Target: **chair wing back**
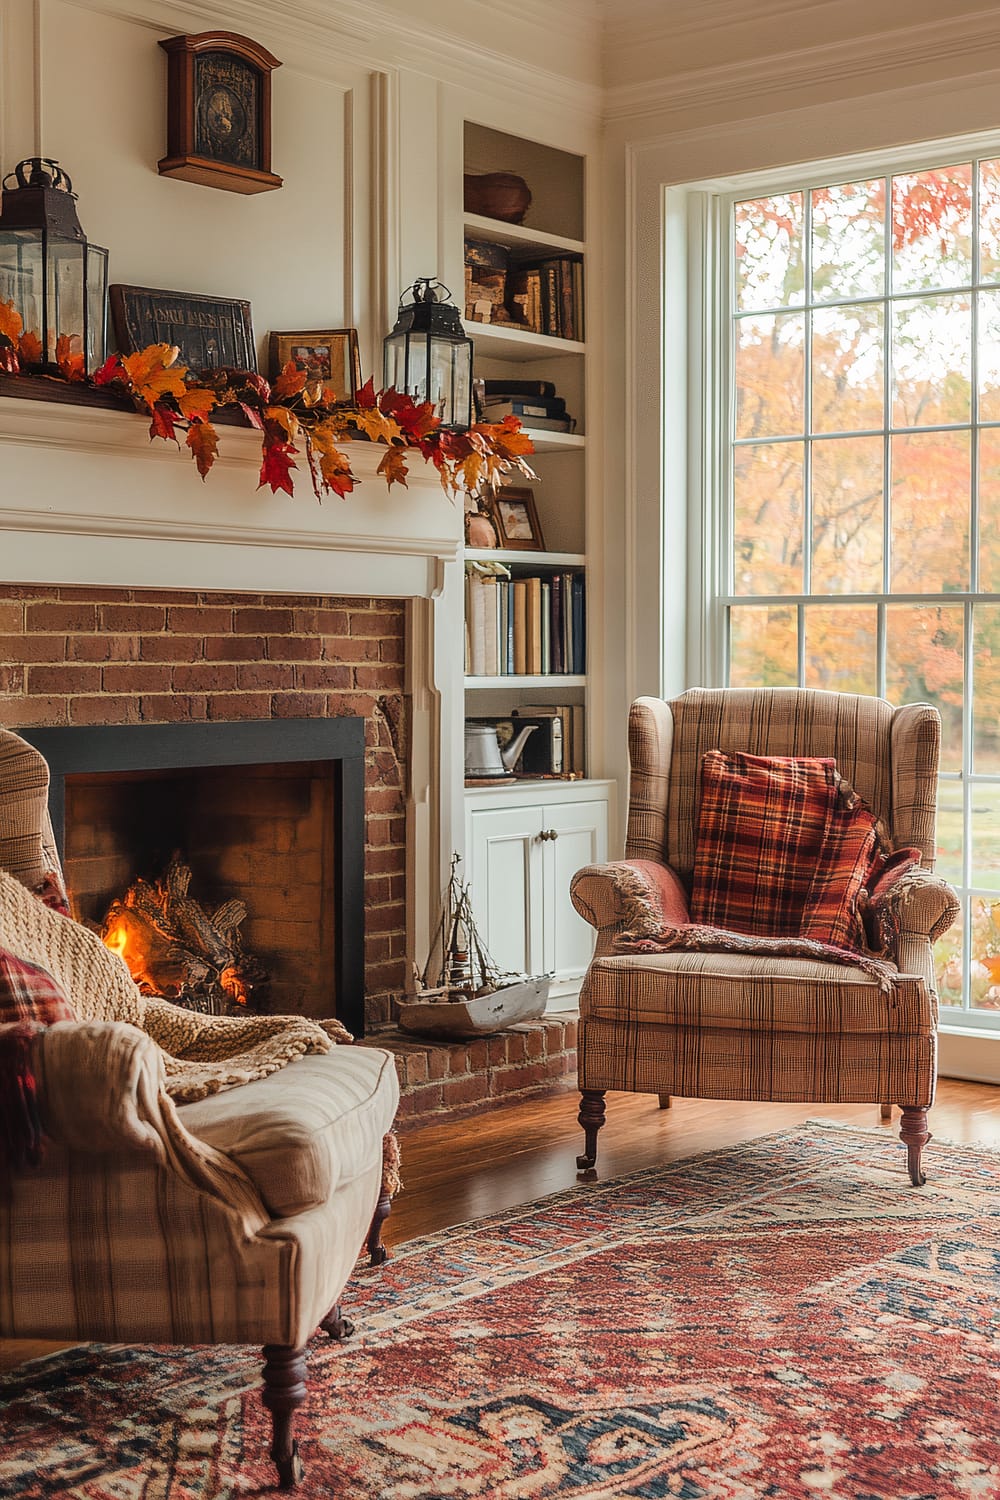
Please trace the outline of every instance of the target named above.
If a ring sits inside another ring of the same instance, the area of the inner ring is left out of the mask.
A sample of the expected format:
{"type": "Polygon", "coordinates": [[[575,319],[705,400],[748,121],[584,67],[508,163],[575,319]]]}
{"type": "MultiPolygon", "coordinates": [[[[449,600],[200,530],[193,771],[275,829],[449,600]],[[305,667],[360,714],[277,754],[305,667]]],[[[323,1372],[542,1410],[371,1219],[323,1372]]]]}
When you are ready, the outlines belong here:
{"type": "Polygon", "coordinates": [[[16,734],[0,728],[0,867],[14,875],[33,890],[52,872],[60,873],[59,860],[48,811],[49,769],[40,752],[16,734]]]}
{"type": "Polygon", "coordinates": [[[632,704],[629,727],[631,778],[626,857],[662,860],[687,879],[693,869],[702,755],[710,749],[774,756],[826,756],[835,758],[839,771],[887,826],[895,845],[919,846],[926,869],[934,867],[936,782],[941,720],[932,705],[916,704],[897,709],[882,699],[831,692],[778,688],[756,690],[694,689],[669,702],[645,697],[632,704]]]}

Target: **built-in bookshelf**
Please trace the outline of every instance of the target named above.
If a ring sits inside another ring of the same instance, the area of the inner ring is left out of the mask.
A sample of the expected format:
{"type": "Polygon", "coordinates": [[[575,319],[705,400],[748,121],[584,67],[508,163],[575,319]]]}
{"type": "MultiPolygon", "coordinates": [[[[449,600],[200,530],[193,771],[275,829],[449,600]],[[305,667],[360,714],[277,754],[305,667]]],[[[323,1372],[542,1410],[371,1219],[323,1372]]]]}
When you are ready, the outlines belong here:
{"type": "MultiPolygon", "coordinates": [[[[475,212],[464,214],[465,327],[475,346],[475,373],[486,421],[511,408],[533,438],[538,485],[531,485],[546,550],[466,549],[467,575],[478,564],[497,565],[493,581],[467,584],[466,717],[505,720],[521,710],[558,710],[575,728],[576,746],[586,746],[587,673],[586,640],[587,556],[586,513],[586,297],[587,251],[584,228],[584,160],[580,156],[469,122],[465,126],[465,173],[516,172],[529,186],[532,200],[521,224],[505,223],[475,212]],[[529,628],[526,656],[520,638],[515,662],[515,601],[527,600],[534,629],[529,628]],[[490,654],[485,671],[481,632],[488,619],[490,654]],[[545,415],[539,426],[532,426],[532,413],[545,415]],[[534,399],[523,395],[528,386],[536,389],[534,399]]],[[[586,774],[586,750],[578,748],[573,771],[578,778],[586,774]]]]}

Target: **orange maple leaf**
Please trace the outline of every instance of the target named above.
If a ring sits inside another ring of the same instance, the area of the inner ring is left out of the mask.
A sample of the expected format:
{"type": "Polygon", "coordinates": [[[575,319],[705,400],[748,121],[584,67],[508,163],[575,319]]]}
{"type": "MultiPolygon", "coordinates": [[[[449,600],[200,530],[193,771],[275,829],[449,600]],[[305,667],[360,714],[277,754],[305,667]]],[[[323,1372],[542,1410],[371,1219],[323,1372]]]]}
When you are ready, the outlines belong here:
{"type": "Polygon", "coordinates": [[[178,406],[182,415],[189,420],[203,420],[217,403],[216,393],[203,387],[188,387],[178,398],[178,406]]]}
{"type": "Polygon", "coordinates": [[[320,481],[318,486],[310,450],[310,465],[313,470],[314,486],[319,494],[320,487],[334,490],[342,498],[353,490],[355,482],[349,461],[336,445],[341,435],[337,419],[331,418],[315,426],[309,435],[311,444],[319,453],[319,463],[320,481]]]}
{"type": "Polygon", "coordinates": [[[385,476],[388,488],[395,482],[401,483],[404,487],[408,487],[406,479],[408,469],[405,461],[404,450],[399,444],[392,444],[388,448],[378,467],[377,473],[385,476]]]}
{"type": "Polygon", "coordinates": [[[516,459],[534,452],[534,446],[530,437],[523,431],[520,421],[516,416],[508,415],[500,424],[478,424],[469,430],[469,436],[482,435],[499,455],[506,458],[516,459]]]}
{"type": "Polygon", "coordinates": [[[298,367],[294,361],[289,361],[283,368],[277,380],[272,387],[272,397],[282,399],[297,395],[305,387],[308,377],[307,371],[298,367]]]}
{"type": "Polygon", "coordinates": [[[27,364],[41,364],[43,359],[43,351],[41,343],[36,330],[26,330],[20,337],[18,344],[18,350],[21,360],[27,364]]]}
{"type": "Polygon", "coordinates": [[[186,438],[186,444],[191,451],[196,463],[199,473],[204,480],[215,461],[218,451],[218,437],[215,429],[209,422],[199,419],[194,419],[189,427],[186,438]]]}
{"type": "Polygon", "coordinates": [[[300,425],[299,420],[295,413],[285,406],[277,405],[270,405],[265,408],[264,415],[265,420],[277,424],[284,432],[288,441],[293,441],[298,433],[300,425]]]}
{"type": "Polygon", "coordinates": [[[151,415],[150,438],[160,437],[164,439],[177,441],[176,437],[174,413],[162,403],[154,403],[150,408],[151,415]]]}
{"type": "Polygon", "coordinates": [[[6,337],[13,345],[17,344],[23,325],[21,316],[14,307],[13,302],[0,301],[0,334],[6,337]]]}
{"type": "Polygon", "coordinates": [[[185,383],[186,367],[176,364],[179,348],[165,344],[150,345],[136,354],[123,356],[121,363],[135,392],[151,409],[161,397],[168,394],[178,398],[185,394],[185,383]]]}
{"type": "Polygon", "coordinates": [[[71,382],[85,381],[86,373],[83,354],[81,350],[79,337],[62,334],[57,338],[55,355],[57,366],[65,378],[71,382]]]}

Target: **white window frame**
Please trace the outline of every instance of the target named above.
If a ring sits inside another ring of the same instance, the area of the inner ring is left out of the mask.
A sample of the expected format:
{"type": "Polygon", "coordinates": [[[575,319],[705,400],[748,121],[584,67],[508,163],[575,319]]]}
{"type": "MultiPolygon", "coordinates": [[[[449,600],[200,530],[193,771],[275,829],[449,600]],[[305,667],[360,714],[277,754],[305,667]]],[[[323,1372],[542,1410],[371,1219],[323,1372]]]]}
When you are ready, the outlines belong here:
{"type": "MultiPolygon", "coordinates": [[[[692,684],[723,686],[728,676],[725,609],[733,597],[727,587],[732,544],[729,456],[735,425],[732,379],[731,309],[733,305],[729,235],[733,203],[743,199],[800,191],[820,185],[943,167],[977,157],[1000,157],[1000,133],[993,132],[822,160],[663,189],[664,247],[684,233],[684,256],[664,257],[664,320],[667,330],[681,318],[686,329],[686,377],[683,387],[665,378],[663,394],[664,455],[681,447],[686,453],[687,495],[687,616],[686,679],[692,684]]],[[[1000,1013],[948,1006],[941,1011],[945,1027],[973,1036],[977,1033],[996,1039],[1000,1033],[1000,1013]]],[[[970,699],[965,705],[963,733],[963,772],[950,777],[966,787],[971,745],[970,699]]],[[[964,890],[971,888],[968,796],[964,797],[964,890]]],[[[971,660],[971,609],[965,604],[965,661],[971,660]]],[[[970,923],[963,933],[964,962],[967,967],[971,950],[970,923]]],[[[1000,603],[1000,593],[976,594],[983,602],[1000,603]]],[[[879,692],[884,690],[884,658],[879,651],[879,692]]],[[[912,602],[913,596],[891,594],[892,602],[912,602]]],[[[851,602],[870,603],[869,596],[851,596],[851,602]]],[[[669,657],[669,642],[663,641],[664,661],[669,657]]],[[[955,605],[969,596],[949,596],[955,605]]]]}

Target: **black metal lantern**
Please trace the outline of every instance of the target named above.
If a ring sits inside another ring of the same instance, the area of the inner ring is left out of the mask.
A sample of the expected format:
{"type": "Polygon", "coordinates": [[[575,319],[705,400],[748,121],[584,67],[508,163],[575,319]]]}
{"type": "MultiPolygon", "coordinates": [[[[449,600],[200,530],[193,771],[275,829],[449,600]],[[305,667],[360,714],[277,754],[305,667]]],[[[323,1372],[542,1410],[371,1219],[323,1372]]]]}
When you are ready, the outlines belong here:
{"type": "Polygon", "coordinates": [[[76,199],[69,176],[52,159],[34,158],[23,160],[4,180],[0,219],[0,300],[12,302],[23,322],[22,364],[40,371],[57,370],[57,349],[68,357],[83,355],[85,369],[90,373],[105,360],[108,251],[87,242],[76,213],[76,199]]]}
{"type": "Polygon", "coordinates": [[[415,402],[431,401],[445,428],[466,429],[472,425],[472,341],[465,335],[458,309],[448,301],[451,293],[438,280],[420,277],[409,289],[413,300],[405,304],[401,296],[395,328],[384,340],[384,385],[411,396],[415,402]]]}

